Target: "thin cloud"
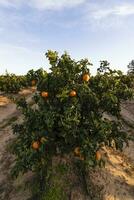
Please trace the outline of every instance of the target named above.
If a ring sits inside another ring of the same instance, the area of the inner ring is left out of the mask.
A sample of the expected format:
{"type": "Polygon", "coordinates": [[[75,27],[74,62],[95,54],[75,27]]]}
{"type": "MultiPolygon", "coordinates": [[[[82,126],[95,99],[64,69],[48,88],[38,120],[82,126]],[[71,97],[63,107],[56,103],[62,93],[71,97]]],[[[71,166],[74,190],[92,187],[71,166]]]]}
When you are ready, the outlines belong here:
{"type": "Polygon", "coordinates": [[[65,7],[73,7],[81,4],[85,2],[85,0],[54,0],[56,1],[52,0],[30,0],[29,3],[30,5],[38,9],[42,9],[40,10],[47,9],[52,9],[56,10],[57,9],[61,9],[65,7]]]}
{"type": "Polygon", "coordinates": [[[20,6],[21,5],[23,1],[21,0],[0,0],[0,6],[7,7],[16,7],[16,8],[20,6]]]}
{"type": "Polygon", "coordinates": [[[114,6],[113,8],[103,7],[99,7],[93,10],[92,9],[91,7],[90,10],[91,17],[97,20],[98,18],[98,20],[103,19],[109,17],[116,16],[120,17],[122,16],[126,17],[124,16],[134,15],[134,4],[121,4],[123,5],[114,6]]]}
{"type": "Polygon", "coordinates": [[[106,1],[101,4],[97,2],[93,2],[87,3],[83,16],[83,23],[87,25],[87,28],[90,24],[90,29],[94,30],[101,29],[101,30],[116,29],[125,28],[124,24],[127,23],[131,23],[130,15],[132,19],[132,17],[134,14],[134,3],[127,3],[121,2],[123,3],[116,2],[106,1]],[[129,21],[128,19],[129,16],[129,21]]]}
{"type": "Polygon", "coordinates": [[[25,5],[28,6],[41,10],[46,10],[46,9],[50,10],[54,10],[61,9],[67,7],[73,7],[81,4],[87,1],[85,0],[31,0],[27,1],[21,0],[0,0],[0,4],[1,6],[10,7],[17,7],[25,5]]]}
{"type": "Polygon", "coordinates": [[[128,3],[127,5],[123,5],[117,8],[116,10],[116,14],[119,15],[126,16],[130,15],[134,15],[134,3],[133,5],[131,4],[129,5],[128,3]]]}

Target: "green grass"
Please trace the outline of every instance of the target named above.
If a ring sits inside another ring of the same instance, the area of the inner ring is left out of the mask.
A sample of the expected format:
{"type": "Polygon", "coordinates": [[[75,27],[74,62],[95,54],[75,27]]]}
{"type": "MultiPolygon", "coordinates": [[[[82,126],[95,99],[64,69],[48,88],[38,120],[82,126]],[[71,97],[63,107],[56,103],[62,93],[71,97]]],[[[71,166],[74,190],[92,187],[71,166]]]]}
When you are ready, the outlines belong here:
{"type": "Polygon", "coordinates": [[[66,191],[69,191],[71,187],[71,183],[68,179],[67,177],[70,172],[70,168],[68,165],[59,163],[58,164],[54,164],[53,168],[48,169],[48,175],[46,179],[46,180],[43,181],[47,183],[44,186],[43,192],[40,187],[39,177],[37,176],[35,176],[32,182],[28,187],[31,188],[32,196],[29,200],[66,200],[68,199],[68,192],[66,191]]]}
{"type": "Polygon", "coordinates": [[[42,200],[67,200],[67,197],[63,189],[64,188],[62,188],[59,186],[55,186],[57,185],[53,186],[48,190],[46,194],[43,195],[42,200]]]}

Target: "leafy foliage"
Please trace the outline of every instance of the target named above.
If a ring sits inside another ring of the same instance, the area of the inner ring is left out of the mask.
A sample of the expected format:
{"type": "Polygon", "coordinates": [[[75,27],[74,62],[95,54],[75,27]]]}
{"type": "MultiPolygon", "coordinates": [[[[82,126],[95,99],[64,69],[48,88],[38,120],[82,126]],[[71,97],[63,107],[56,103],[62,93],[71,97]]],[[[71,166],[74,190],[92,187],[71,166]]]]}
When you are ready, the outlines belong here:
{"type": "Polygon", "coordinates": [[[4,75],[0,76],[0,91],[3,91],[9,93],[9,92],[12,93],[18,93],[22,88],[30,86],[36,86],[36,85],[40,80],[41,79],[44,77],[46,72],[41,68],[35,71],[33,69],[28,71],[28,73],[26,75],[22,76],[18,76],[14,74],[10,74],[7,72],[6,71],[6,75],[4,75]]]}
{"type": "MultiPolygon", "coordinates": [[[[51,165],[53,156],[60,155],[69,154],[80,160],[84,165],[93,166],[99,163],[100,157],[97,153],[98,160],[96,160],[96,152],[98,152],[101,147],[106,146],[113,147],[113,143],[116,148],[122,150],[124,143],[127,143],[129,138],[127,134],[122,131],[122,127],[120,119],[121,101],[133,98],[132,97],[131,80],[129,76],[123,75],[121,71],[110,70],[107,61],[102,61],[97,73],[94,77],[90,75],[90,67],[91,63],[86,59],[75,61],[65,52],[60,58],[57,52],[47,51],[46,56],[49,60],[51,67],[49,73],[45,72],[41,73],[37,86],[37,92],[34,97],[35,104],[32,108],[23,98],[18,103],[18,107],[21,109],[24,116],[24,120],[22,124],[16,124],[13,129],[15,134],[17,135],[17,141],[14,150],[16,157],[16,163],[12,172],[16,177],[20,171],[24,173],[29,170],[35,171],[37,173],[47,174],[47,169],[48,165],[51,165]],[[104,117],[104,113],[110,114],[114,117],[112,121],[104,117]],[[82,78],[85,74],[89,76],[88,79],[82,78]],[[75,91],[75,95],[70,95],[71,91],[75,91]],[[47,92],[47,95],[44,96],[42,92],[47,92]]],[[[32,77],[30,80],[34,79],[33,78],[32,71],[27,75],[32,77]]]]}
{"type": "Polygon", "coordinates": [[[15,93],[19,92],[21,88],[26,87],[27,85],[26,77],[24,76],[17,76],[14,74],[9,74],[7,71],[6,75],[0,76],[0,91],[3,91],[9,93],[9,92],[11,93],[15,93]]]}
{"type": "Polygon", "coordinates": [[[37,84],[39,80],[43,78],[46,72],[41,68],[35,71],[36,70],[32,70],[34,69],[28,71],[26,75],[26,78],[29,86],[33,86],[32,83],[33,79],[35,82],[35,84],[37,84]]]}

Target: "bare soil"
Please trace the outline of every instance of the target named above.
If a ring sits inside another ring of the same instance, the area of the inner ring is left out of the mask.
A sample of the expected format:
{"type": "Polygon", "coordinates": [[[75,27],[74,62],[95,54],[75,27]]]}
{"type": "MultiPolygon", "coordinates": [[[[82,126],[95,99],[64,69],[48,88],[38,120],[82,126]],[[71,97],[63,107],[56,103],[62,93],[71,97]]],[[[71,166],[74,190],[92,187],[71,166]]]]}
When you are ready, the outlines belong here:
{"type": "MultiPolygon", "coordinates": [[[[20,117],[20,112],[16,109],[16,105],[5,95],[1,95],[0,98],[0,200],[24,200],[28,199],[31,195],[30,190],[26,189],[25,185],[31,176],[30,172],[24,176],[21,176],[14,180],[11,177],[10,172],[14,162],[14,156],[10,153],[9,148],[9,147],[12,143],[14,141],[15,137],[12,132],[12,129],[9,122],[15,117],[16,117],[17,121],[21,116],[20,117]]],[[[21,91],[21,96],[26,96],[28,99],[31,98],[32,92],[29,88],[28,90],[21,91]]]]}

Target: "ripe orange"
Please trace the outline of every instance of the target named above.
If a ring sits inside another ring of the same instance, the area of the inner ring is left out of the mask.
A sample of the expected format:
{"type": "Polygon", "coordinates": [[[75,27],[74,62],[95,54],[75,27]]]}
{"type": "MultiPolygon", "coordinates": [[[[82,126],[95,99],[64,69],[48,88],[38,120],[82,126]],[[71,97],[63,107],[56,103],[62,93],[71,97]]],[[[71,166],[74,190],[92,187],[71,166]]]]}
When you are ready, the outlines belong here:
{"type": "Polygon", "coordinates": [[[80,156],[80,147],[76,147],[74,150],[74,154],[77,156],[80,156]]]}
{"type": "Polygon", "coordinates": [[[48,141],[47,138],[43,137],[40,139],[41,144],[42,143],[44,143],[48,141]]]}
{"type": "Polygon", "coordinates": [[[69,95],[71,97],[75,97],[77,94],[75,90],[72,90],[69,95]]]}
{"type": "Polygon", "coordinates": [[[44,91],[41,93],[41,95],[42,97],[47,98],[49,96],[48,92],[44,91]]]}
{"type": "Polygon", "coordinates": [[[82,80],[88,82],[90,78],[89,74],[84,74],[82,78],[84,79],[82,80]]]}
{"type": "Polygon", "coordinates": [[[33,85],[31,86],[35,86],[36,82],[36,80],[32,80],[31,84],[33,85]]]}
{"type": "Polygon", "coordinates": [[[34,141],[32,144],[32,148],[36,150],[38,150],[40,146],[39,142],[38,141],[34,141]]]}
{"type": "Polygon", "coordinates": [[[101,154],[99,150],[96,152],[96,159],[98,162],[101,158],[101,154]]]}

